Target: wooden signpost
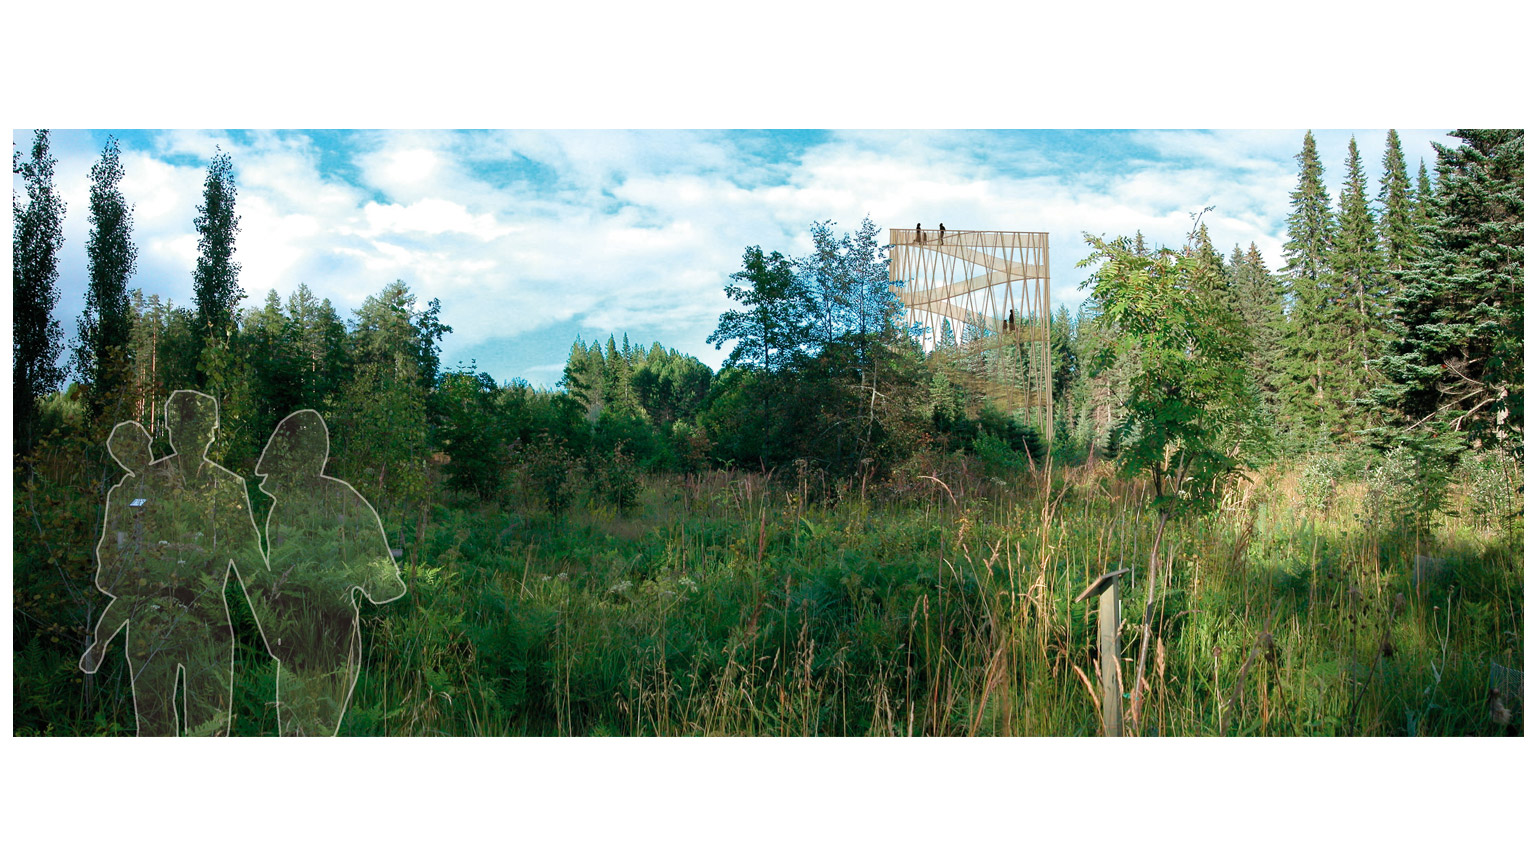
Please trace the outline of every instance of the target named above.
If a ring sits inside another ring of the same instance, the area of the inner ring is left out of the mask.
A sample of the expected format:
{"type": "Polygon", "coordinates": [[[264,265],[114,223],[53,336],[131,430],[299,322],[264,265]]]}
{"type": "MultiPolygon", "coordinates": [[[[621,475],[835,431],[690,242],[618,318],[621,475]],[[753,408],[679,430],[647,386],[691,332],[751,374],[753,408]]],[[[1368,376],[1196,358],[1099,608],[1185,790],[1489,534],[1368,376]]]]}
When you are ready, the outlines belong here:
{"type": "Polygon", "coordinates": [[[1119,615],[1117,577],[1130,572],[1130,568],[1123,568],[1099,577],[1075,599],[1077,603],[1097,595],[1099,599],[1099,658],[1103,723],[1106,737],[1121,737],[1123,733],[1122,709],[1123,689],[1120,672],[1118,631],[1120,622],[1119,615]]]}

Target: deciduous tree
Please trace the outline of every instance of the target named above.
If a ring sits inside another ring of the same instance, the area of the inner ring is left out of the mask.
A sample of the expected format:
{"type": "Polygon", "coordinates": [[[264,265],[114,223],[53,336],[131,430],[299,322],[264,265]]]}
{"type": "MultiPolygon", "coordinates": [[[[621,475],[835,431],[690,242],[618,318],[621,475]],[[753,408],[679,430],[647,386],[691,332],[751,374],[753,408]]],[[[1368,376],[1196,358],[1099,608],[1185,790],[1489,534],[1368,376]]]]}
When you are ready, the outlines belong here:
{"type": "Polygon", "coordinates": [[[119,187],[124,174],[117,139],[109,137],[99,160],[91,169],[89,220],[92,227],[87,243],[88,283],[84,310],[78,321],[79,334],[75,347],[75,369],[87,388],[88,402],[94,416],[111,406],[119,406],[112,414],[118,419],[127,419],[128,381],[133,360],[130,353],[131,307],[128,283],[136,268],[137,249],[132,241],[133,213],[119,187]]]}
{"type": "Polygon", "coordinates": [[[23,160],[19,151],[13,151],[13,173],[21,175],[27,200],[23,204],[13,190],[13,364],[14,440],[18,451],[30,449],[38,398],[56,390],[63,383],[65,371],[57,365],[63,345],[62,327],[52,314],[58,299],[58,254],[63,242],[63,223],[66,207],[54,186],[55,159],[50,152],[49,130],[36,130],[29,158],[23,160]]]}

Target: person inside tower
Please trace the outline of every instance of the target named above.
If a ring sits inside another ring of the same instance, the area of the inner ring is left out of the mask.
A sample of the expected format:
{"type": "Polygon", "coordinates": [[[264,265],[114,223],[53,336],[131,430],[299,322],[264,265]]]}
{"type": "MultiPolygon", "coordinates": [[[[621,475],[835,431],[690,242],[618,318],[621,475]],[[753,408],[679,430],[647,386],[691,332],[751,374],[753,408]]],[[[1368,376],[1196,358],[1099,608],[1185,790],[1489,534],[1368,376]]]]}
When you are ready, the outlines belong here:
{"type": "Polygon", "coordinates": [[[923,244],[923,233],[921,228],[921,224],[919,221],[916,226],[916,235],[918,244],[923,244]]]}
{"type": "Polygon", "coordinates": [[[945,229],[946,230],[944,225],[941,221],[939,228],[939,242],[942,246],[944,242],[945,229]]]}

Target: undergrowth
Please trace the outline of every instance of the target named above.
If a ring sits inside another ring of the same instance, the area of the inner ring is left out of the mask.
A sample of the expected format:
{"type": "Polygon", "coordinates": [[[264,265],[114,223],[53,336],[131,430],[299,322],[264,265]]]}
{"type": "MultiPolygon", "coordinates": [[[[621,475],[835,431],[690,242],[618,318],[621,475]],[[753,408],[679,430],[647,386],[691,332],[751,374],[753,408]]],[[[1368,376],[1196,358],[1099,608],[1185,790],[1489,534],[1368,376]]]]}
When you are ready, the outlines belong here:
{"type": "MultiPolygon", "coordinates": [[[[406,540],[406,597],[382,607],[363,604],[364,665],[341,735],[1099,735],[1096,604],[1071,601],[1097,575],[1124,565],[1121,675],[1130,687],[1142,626],[1146,555],[1153,527],[1143,488],[1114,478],[1103,465],[974,481],[965,489],[923,478],[853,489],[835,503],[811,493],[804,479],[775,480],[741,472],[640,477],[625,495],[598,496],[554,513],[537,501],[501,508],[455,498],[435,501],[417,545],[418,519],[385,528],[406,540]]],[[[1478,474],[1465,511],[1418,532],[1372,520],[1366,485],[1315,466],[1303,473],[1270,471],[1233,493],[1213,517],[1170,523],[1165,542],[1171,569],[1155,609],[1144,716],[1127,731],[1143,735],[1484,735],[1523,730],[1519,703],[1508,726],[1490,701],[1490,668],[1523,669],[1523,521],[1489,518],[1489,481],[1478,474]],[[1433,578],[1413,579],[1418,555],[1442,560],[1433,578]]],[[[57,453],[16,473],[15,734],[132,735],[136,726],[120,645],[93,677],[75,668],[102,600],[91,586],[101,498],[115,476],[79,454],[57,453]]],[[[238,636],[235,735],[273,735],[275,663],[266,656],[239,588],[227,592],[238,636]]]]}

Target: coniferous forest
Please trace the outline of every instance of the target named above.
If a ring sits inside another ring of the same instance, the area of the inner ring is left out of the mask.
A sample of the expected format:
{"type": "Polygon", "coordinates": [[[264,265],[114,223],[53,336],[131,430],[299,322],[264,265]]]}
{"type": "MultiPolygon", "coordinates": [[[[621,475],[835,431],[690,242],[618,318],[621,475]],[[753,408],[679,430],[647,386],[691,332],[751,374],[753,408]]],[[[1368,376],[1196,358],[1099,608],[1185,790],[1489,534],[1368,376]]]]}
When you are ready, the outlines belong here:
{"type": "MultiPolygon", "coordinates": [[[[361,672],[339,730],[342,735],[781,735],[1498,736],[1523,734],[1523,130],[1457,130],[1432,164],[1410,165],[1394,130],[1380,165],[1366,164],[1352,140],[1345,164],[1323,165],[1311,132],[1299,141],[1282,260],[1266,260],[1252,241],[1218,249],[1198,214],[1184,237],[1108,236],[1085,224],[1087,302],[1050,314],[1052,428],[1031,419],[1024,354],[977,322],[947,321],[923,346],[890,285],[884,224],[807,224],[813,253],[798,257],[756,246],[719,252],[738,265],[710,343],[729,352],[721,369],[623,328],[571,344],[558,387],[539,387],[442,361],[442,339],[453,330],[430,286],[388,282],[353,309],[339,309],[305,285],[249,298],[240,285],[241,190],[230,154],[212,156],[193,223],[199,238],[189,306],[135,286],[137,247],[118,143],[109,141],[90,173],[89,236],[67,237],[49,133],[18,134],[13,201],[13,734],[135,735],[134,693],[120,644],[87,676],[78,666],[106,600],[95,583],[107,492],[124,474],[105,446],[116,423],[138,421],[158,458],[171,452],[165,410],[174,390],[198,390],[217,399],[219,427],[207,457],[245,479],[258,526],[273,502],[253,478],[272,429],[296,410],[318,410],[330,432],[327,474],[348,482],[375,507],[407,592],[393,603],[361,603],[361,672]],[[1084,590],[1118,571],[1117,655],[1101,651],[1104,608],[1084,590]],[[84,244],[89,267],[85,285],[60,281],[63,244],[84,244]],[[85,296],[78,321],[59,322],[54,307],[71,291],[85,296]]],[[[235,640],[233,735],[277,735],[277,671],[238,579],[224,587],[235,640]]]]}

